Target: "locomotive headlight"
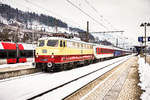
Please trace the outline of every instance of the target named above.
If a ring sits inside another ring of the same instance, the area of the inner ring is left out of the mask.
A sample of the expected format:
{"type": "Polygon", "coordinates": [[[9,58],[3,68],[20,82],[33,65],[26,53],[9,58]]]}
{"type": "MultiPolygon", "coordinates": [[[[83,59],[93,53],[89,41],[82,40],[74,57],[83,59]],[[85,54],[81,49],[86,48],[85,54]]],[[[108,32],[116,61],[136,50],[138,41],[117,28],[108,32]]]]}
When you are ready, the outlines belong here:
{"type": "Polygon", "coordinates": [[[51,58],[54,58],[54,55],[52,55],[51,58]]]}
{"type": "Polygon", "coordinates": [[[36,58],[38,58],[38,53],[36,53],[36,58]]]}
{"type": "Polygon", "coordinates": [[[51,58],[54,58],[54,54],[53,52],[51,58]]]}

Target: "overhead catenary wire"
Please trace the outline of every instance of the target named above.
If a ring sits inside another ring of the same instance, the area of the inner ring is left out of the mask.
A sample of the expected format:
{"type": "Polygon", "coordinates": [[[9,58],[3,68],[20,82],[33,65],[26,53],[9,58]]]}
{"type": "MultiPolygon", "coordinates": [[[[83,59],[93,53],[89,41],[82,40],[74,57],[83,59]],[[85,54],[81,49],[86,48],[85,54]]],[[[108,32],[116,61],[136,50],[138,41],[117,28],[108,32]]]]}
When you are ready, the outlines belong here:
{"type": "Polygon", "coordinates": [[[87,16],[98,24],[104,28],[108,30],[109,29],[97,20],[91,16],[79,7],[72,2],[68,0],[66,0],[66,1],[76,8],[87,16]]]}
{"type": "Polygon", "coordinates": [[[107,21],[107,25],[108,23],[115,31],[116,29],[108,20],[104,18],[104,16],[100,14],[98,10],[91,4],[90,3],[88,0],[84,0],[86,3],[87,4],[96,12],[98,16],[104,20],[106,23],[107,21]]]}

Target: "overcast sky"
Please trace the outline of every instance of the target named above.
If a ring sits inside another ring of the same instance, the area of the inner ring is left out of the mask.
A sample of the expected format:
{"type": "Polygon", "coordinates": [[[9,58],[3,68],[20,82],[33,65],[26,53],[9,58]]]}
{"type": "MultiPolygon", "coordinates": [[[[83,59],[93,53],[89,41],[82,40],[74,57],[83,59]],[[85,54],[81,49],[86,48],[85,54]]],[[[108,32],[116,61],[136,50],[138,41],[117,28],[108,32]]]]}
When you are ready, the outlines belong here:
{"type": "MultiPolygon", "coordinates": [[[[123,35],[121,36],[129,38],[132,41],[137,42],[137,37],[140,36],[144,35],[144,28],[141,28],[140,25],[143,22],[150,22],[150,0],[1,0],[1,1],[25,11],[34,11],[38,13],[42,13],[53,16],[62,20],[73,26],[75,26],[86,30],[86,22],[89,21],[90,25],[90,31],[106,31],[121,30],[125,31],[123,35]],[[80,11],[81,10],[90,16],[85,15],[84,13],[80,11]],[[78,8],[74,7],[77,6],[78,8]]],[[[148,28],[147,26],[147,35],[149,31],[149,36],[150,34],[150,27],[148,28]]],[[[119,33],[113,33],[117,35],[119,33]]]]}

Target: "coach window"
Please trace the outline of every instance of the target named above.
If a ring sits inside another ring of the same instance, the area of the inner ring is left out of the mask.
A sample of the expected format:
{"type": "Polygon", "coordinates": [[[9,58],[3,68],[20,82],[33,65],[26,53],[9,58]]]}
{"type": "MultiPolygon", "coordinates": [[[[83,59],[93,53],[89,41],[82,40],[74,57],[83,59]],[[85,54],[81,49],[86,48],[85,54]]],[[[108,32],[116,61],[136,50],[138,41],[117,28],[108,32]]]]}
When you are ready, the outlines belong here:
{"type": "Polygon", "coordinates": [[[58,45],[58,40],[48,40],[47,45],[48,46],[57,47],[58,45]]]}
{"type": "Polygon", "coordinates": [[[6,50],[0,50],[0,59],[2,59],[7,58],[7,54],[6,50]]]}

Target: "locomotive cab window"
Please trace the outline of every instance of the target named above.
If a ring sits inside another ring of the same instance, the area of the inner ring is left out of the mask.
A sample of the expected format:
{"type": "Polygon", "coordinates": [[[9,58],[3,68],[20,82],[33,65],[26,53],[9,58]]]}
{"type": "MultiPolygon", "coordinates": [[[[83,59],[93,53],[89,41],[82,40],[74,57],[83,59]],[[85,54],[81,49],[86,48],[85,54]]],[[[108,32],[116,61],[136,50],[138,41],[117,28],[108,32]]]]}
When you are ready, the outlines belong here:
{"type": "Polygon", "coordinates": [[[39,46],[40,47],[44,46],[44,40],[40,40],[39,43],[38,47],[39,46]]]}
{"type": "Polygon", "coordinates": [[[58,47],[58,40],[49,40],[48,39],[47,46],[58,47]]]}

